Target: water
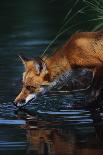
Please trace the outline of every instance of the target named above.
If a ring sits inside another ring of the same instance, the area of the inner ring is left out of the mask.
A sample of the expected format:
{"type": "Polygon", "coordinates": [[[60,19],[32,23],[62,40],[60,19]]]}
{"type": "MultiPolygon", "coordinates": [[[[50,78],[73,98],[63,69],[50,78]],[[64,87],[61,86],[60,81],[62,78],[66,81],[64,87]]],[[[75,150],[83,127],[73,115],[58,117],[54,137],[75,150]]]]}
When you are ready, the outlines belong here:
{"type": "MultiPolygon", "coordinates": [[[[97,111],[91,107],[87,108],[85,101],[81,102],[81,95],[75,95],[75,98],[73,95],[64,93],[54,93],[43,96],[34,103],[26,106],[19,110],[14,106],[12,102],[21,89],[21,80],[23,69],[22,64],[17,55],[21,52],[28,56],[34,57],[41,54],[46,47],[50,41],[55,35],[59,28],[62,22],[62,20],[66,11],[65,7],[67,3],[60,1],[52,1],[32,0],[28,1],[11,0],[12,1],[5,0],[1,0],[0,3],[0,155],[21,155],[25,154],[30,155],[42,154],[59,155],[93,155],[103,155],[103,136],[102,129],[103,131],[102,120],[103,114],[97,104],[97,111]],[[98,113],[99,110],[100,116],[98,113]]],[[[60,39],[59,44],[64,40],[60,39]]]]}
{"type": "Polygon", "coordinates": [[[27,105],[19,109],[10,102],[6,103],[2,103],[0,106],[0,154],[5,154],[3,155],[10,154],[21,155],[25,154],[29,155],[42,154],[47,155],[45,154],[60,155],[73,155],[78,154],[76,155],[94,154],[98,155],[99,154],[103,154],[103,125],[102,120],[103,114],[97,106],[96,110],[91,107],[86,106],[83,102],[73,100],[74,95],[70,94],[50,93],[40,98],[33,103],[27,105]]]}

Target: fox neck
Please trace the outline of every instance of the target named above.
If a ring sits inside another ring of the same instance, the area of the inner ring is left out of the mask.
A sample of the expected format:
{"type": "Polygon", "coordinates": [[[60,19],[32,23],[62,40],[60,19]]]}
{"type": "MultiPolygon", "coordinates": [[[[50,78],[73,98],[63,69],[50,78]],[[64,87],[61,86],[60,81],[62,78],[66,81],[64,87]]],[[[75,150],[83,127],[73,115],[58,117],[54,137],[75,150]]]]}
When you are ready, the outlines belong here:
{"type": "Polygon", "coordinates": [[[48,69],[48,73],[50,77],[50,81],[53,81],[55,79],[64,72],[70,68],[71,69],[68,59],[63,55],[60,55],[60,53],[58,58],[57,54],[55,54],[55,55],[51,57],[46,59],[45,61],[48,69]]]}

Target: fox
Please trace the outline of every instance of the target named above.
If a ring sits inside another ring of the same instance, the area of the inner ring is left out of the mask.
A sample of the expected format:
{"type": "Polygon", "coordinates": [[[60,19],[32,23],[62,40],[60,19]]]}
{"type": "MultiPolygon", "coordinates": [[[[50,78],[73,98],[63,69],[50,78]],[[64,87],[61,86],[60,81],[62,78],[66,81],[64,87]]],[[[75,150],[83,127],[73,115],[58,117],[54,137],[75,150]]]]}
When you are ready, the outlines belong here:
{"type": "Polygon", "coordinates": [[[51,129],[47,130],[42,128],[38,128],[35,132],[35,130],[27,130],[27,136],[28,140],[30,143],[30,144],[27,150],[26,154],[29,155],[32,150],[32,152],[34,151],[35,153],[35,148],[39,155],[47,154],[45,149],[45,144],[47,148],[48,155],[66,155],[70,153],[68,152],[70,152],[74,153],[74,149],[76,148],[75,142],[75,138],[73,133],[70,131],[68,132],[70,132],[67,136],[65,130],[63,131],[61,128],[62,132],[61,134],[60,129],[51,129]],[[65,138],[68,136],[68,139],[65,138]]]}
{"type": "Polygon", "coordinates": [[[103,77],[103,30],[98,30],[100,31],[92,32],[77,32],[70,37],[63,45],[50,56],[41,58],[40,57],[28,58],[27,58],[23,56],[19,56],[24,66],[24,70],[22,82],[23,82],[23,86],[21,91],[14,101],[16,105],[19,103],[22,105],[26,100],[26,98],[29,102],[28,96],[29,98],[31,94],[35,94],[43,91],[43,87],[45,86],[49,86],[51,82],[58,78],[61,74],[65,73],[67,70],[72,71],[75,69],[82,68],[82,69],[86,68],[91,70],[94,74],[94,78],[93,82],[95,86],[96,90],[97,89],[101,86],[101,84],[103,77]]]}

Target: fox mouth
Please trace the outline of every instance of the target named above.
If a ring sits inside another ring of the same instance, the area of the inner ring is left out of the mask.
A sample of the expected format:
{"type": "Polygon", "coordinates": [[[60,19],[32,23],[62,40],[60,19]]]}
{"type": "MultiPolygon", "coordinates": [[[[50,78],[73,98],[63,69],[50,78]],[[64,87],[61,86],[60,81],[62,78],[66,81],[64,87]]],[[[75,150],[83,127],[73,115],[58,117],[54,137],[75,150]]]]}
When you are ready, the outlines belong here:
{"type": "Polygon", "coordinates": [[[43,94],[46,92],[43,90],[46,90],[42,87],[41,87],[39,92],[37,93],[32,93],[27,96],[24,102],[20,103],[22,102],[14,103],[14,105],[18,107],[22,107],[28,104],[29,103],[31,103],[36,100],[38,95],[43,94]]]}
{"type": "Polygon", "coordinates": [[[35,93],[31,93],[33,94],[30,94],[26,97],[25,102],[20,103],[22,102],[15,103],[14,101],[14,105],[17,107],[22,107],[29,103],[30,103],[35,100],[36,100],[37,96],[35,93]]]}
{"type": "Polygon", "coordinates": [[[26,98],[25,104],[26,102],[26,104],[31,102],[36,99],[37,95],[34,93],[33,94],[29,94],[26,98]]]}

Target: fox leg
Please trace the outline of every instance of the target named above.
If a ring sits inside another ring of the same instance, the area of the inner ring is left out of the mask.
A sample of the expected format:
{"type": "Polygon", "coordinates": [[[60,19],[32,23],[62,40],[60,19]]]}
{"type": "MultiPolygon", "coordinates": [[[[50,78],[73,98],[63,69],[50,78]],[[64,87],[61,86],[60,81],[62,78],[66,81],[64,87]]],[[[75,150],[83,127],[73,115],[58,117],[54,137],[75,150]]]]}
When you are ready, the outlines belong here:
{"type": "Polygon", "coordinates": [[[94,68],[93,71],[93,76],[91,85],[92,91],[92,93],[94,93],[96,98],[97,97],[98,97],[100,93],[102,87],[103,81],[103,67],[98,67],[100,68],[94,68]]]}
{"type": "Polygon", "coordinates": [[[95,89],[100,89],[102,85],[103,81],[103,67],[99,67],[101,68],[96,68],[94,71],[94,73],[93,77],[94,75],[92,84],[94,88],[95,89]]]}

